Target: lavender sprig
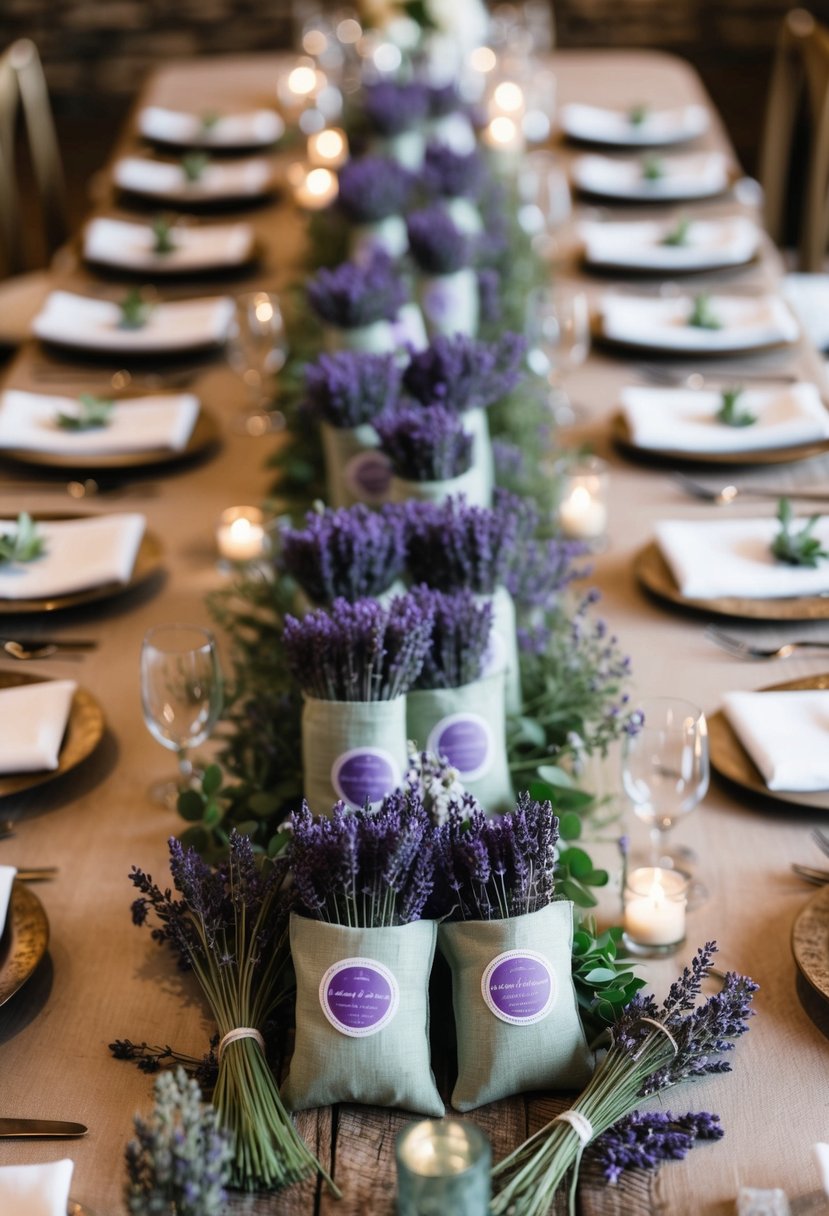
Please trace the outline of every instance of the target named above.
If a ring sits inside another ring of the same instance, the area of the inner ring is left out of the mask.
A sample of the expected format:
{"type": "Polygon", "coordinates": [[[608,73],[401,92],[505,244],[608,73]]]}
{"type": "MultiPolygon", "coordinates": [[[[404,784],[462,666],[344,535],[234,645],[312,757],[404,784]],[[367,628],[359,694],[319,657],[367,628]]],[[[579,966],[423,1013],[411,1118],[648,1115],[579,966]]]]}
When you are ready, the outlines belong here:
{"type": "Polygon", "coordinates": [[[422,407],[403,407],[375,422],[381,447],[390,459],[394,473],[399,477],[414,482],[443,481],[458,477],[470,469],[472,462],[473,436],[465,431],[460,416],[440,405],[422,407]]]}
{"type": "Polygon", "coordinates": [[[403,374],[403,386],[410,395],[424,404],[439,402],[459,412],[477,408],[488,408],[515,388],[523,377],[522,364],[527,342],[521,335],[507,332],[493,342],[479,341],[461,334],[435,337],[427,348],[413,355],[403,374]]]}
{"type": "Polygon", "coordinates": [[[471,265],[474,259],[474,241],[469,235],[461,232],[448,212],[442,205],[437,204],[410,214],[407,219],[407,225],[410,253],[418,268],[424,273],[430,275],[449,275],[471,265]]]}
{"type": "Polygon", "coordinates": [[[393,356],[378,355],[362,352],[342,351],[328,355],[322,354],[316,362],[307,366],[305,374],[308,405],[317,416],[336,428],[353,428],[373,421],[381,414],[395,405],[400,391],[400,371],[393,356]]]}
{"type": "Polygon", "coordinates": [[[683,1159],[699,1140],[717,1140],[723,1138],[724,1130],[720,1124],[719,1116],[703,1112],[675,1116],[669,1112],[647,1112],[635,1111],[617,1122],[593,1142],[589,1151],[589,1159],[595,1162],[601,1170],[607,1182],[615,1184],[626,1170],[633,1169],[653,1170],[666,1161],[683,1159]]]}
{"type": "Polygon", "coordinates": [[[376,249],[365,262],[347,261],[332,269],[322,268],[308,284],[308,298],[314,310],[324,321],[342,328],[350,329],[369,325],[380,320],[393,320],[406,298],[406,290],[390,256],[376,249]]]}
{"type": "Polygon", "coordinates": [[[443,504],[412,502],[403,505],[408,535],[408,566],[414,580],[445,592],[467,589],[479,594],[492,595],[498,587],[505,584],[520,541],[524,534],[527,505],[514,496],[500,493],[493,508],[468,507],[463,499],[450,498],[443,504]]]}
{"type": "Polygon", "coordinates": [[[406,559],[405,527],[401,512],[391,505],[375,512],[360,503],[349,508],[308,512],[304,528],[285,528],[282,533],[281,565],[285,572],[292,576],[314,604],[324,606],[339,598],[353,602],[362,598],[380,596],[402,574],[406,559]]]}
{"type": "Polygon", "coordinates": [[[359,224],[375,223],[388,217],[401,215],[405,213],[414,183],[413,175],[391,158],[376,156],[366,156],[349,161],[339,173],[338,204],[351,222],[359,224]]]}
{"type": "Polygon", "coordinates": [[[411,593],[432,617],[431,644],[415,687],[423,689],[444,689],[461,687],[479,679],[491,637],[493,622],[492,602],[488,600],[479,601],[471,591],[462,591],[445,594],[420,585],[411,593]]]}
{"type": "Polygon", "coordinates": [[[317,609],[300,620],[286,616],[283,639],[287,666],[304,693],[322,700],[353,702],[392,700],[409,691],[420,672],[430,643],[432,621],[429,612],[411,596],[399,596],[384,607],[374,600],[364,599],[352,604],[343,599],[335,599],[329,611],[317,609]]]}
{"type": "Polygon", "coordinates": [[[429,105],[429,95],[425,86],[417,82],[402,82],[383,81],[365,87],[363,91],[363,107],[366,118],[375,132],[384,136],[394,136],[416,128],[425,118],[429,105]]]}
{"type": "Polygon", "coordinates": [[[457,152],[443,144],[432,143],[426,149],[422,174],[423,185],[431,195],[440,198],[476,198],[482,189],[485,173],[485,163],[479,151],[475,150],[466,154],[457,152]]]}

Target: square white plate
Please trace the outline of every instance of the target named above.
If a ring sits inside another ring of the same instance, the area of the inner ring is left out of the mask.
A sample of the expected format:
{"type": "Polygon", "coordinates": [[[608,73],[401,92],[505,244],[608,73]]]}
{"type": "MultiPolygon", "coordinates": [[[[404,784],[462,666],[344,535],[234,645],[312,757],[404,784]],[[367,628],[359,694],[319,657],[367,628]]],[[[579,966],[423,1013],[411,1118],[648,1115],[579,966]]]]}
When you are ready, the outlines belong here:
{"type": "Polygon", "coordinates": [[[125,328],[120,325],[121,312],[118,303],[55,290],[47,298],[42,309],[33,321],[33,334],[42,340],[80,349],[140,353],[170,353],[220,344],[226,339],[234,314],[234,301],[227,297],[215,297],[160,303],[152,308],[145,324],[138,328],[125,328]]]}
{"type": "Polygon", "coordinates": [[[173,248],[167,253],[155,253],[155,237],[151,225],[105,217],[99,217],[90,221],[84,230],[83,255],[86,261],[136,271],[177,274],[244,265],[252,256],[254,238],[249,224],[174,225],[171,234],[173,248]]]}
{"type": "Polygon", "coordinates": [[[132,398],[128,401],[115,401],[110,421],[106,426],[84,430],[73,430],[60,427],[56,420],[58,413],[73,416],[77,409],[77,401],[67,397],[40,394],[8,389],[0,397],[0,450],[52,453],[83,458],[108,454],[162,450],[182,451],[187,445],[199,414],[199,399],[189,394],[132,398]]]}
{"type": "Polygon", "coordinates": [[[179,146],[226,149],[270,146],[280,138],[286,128],[284,122],[276,110],[262,109],[218,116],[214,121],[206,122],[205,115],[148,105],[138,115],[138,127],[140,134],[151,141],[179,146]]]}
{"type": "Polygon", "coordinates": [[[116,162],[113,173],[115,184],[122,190],[166,202],[203,204],[260,197],[271,191],[275,185],[272,165],[267,159],[255,158],[223,163],[209,163],[196,181],[189,180],[180,164],[154,160],[147,157],[124,157],[116,162]]]}
{"type": "Polygon", "coordinates": [[[742,215],[714,220],[692,220],[688,222],[686,243],[678,245],[664,243],[680,222],[677,217],[667,221],[623,222],[583,222],[579,228],[579,235],[584,244],[584,255],[588,265],[637,271],[676,273],[715,269],[745,264],[757,255],[762,235],[757,225],[742,215]]]}
{"type": "Polygon", "coordinates": [[[617,159],[597,154],[587,154],[576,159],[572,165],[573,184],[584,193],[621,201],[649,202],[689,201],[716,196],[726,190],[729,184],[729,163],[724,154],[717,152],[703,152],[659,157],[664,174],[654,180],[644,176],[645,158],[617,159]]]}
{"type": "Polygon", "coordinates": [[[773,295],[711,295],[710,310],[722,323],[720,328],[710,329],[689,324],[695,301],[689,294],[666,298],[607,293],[600,301],[600,333],[605,339],[631,347],[682,354],[714,355],[757,349],[794,342],[800,333],[798,323],[782,299],[773,295]]]}
{"type": "Polygon", "coordinates": [[[572,139],[621,147],[655,147],[681,143],[696,138],[708,129],[708,111],[701,104],[669,109],[646,109],[644,119],[637,124],[630,120],[631,110],[618,110],[581,103],[570,103],[562,108],[560,121],[563,132],[572,139]]]}

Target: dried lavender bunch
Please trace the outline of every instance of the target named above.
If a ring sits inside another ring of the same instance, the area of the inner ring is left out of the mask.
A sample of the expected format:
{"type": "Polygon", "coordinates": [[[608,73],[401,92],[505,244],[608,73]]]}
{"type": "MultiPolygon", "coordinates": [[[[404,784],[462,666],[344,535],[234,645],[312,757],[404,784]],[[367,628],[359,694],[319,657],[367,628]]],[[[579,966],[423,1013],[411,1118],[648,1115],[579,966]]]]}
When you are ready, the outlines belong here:
{"type": "Polygon", "coordinates": [[[321,354],[316,362],[305,367],[305,380],[308,405],[316,416],[338,428],[353,428],[373,421],[381,414],[395,405],[399,396],[401,374],[394,357],[361,352],[342,351],[332,354],[321,354]]]}
{"type": "Polygon", "coordinates": [[[469,507],[462,498],[451,498],[442,504],[410,502],[403,506],[407,527],[408,566],[413,580],[446,592],[468,589],[478,594],[492,595],[498,587],[505,584],[523,533],[526,507],[522,500],[503,493],[498,495],[494,508],[469,507]]]}
{"type": "Polygon", "coordinates": [[[506,332],[493,342],[480,341],[461,334],[435,337],[424,351],[413,354],[403,374],[403,386],[406,392],[424,404],[440,402],[459,412],[477,408],[487,408],[513,390],[523,377],[522,365],[527,343],[521,335],[506,332]]]}
{"type": "Polygon", "coordinates": [[[406,924],[419,919],[433,886],[433,828],[420,796],[409,788],[389,795],[377,810],[348,810],[342,802],[335,805],[331,817],[313,817],[306,804],[291,817],[292,839],[289,852],[291,871],[299,899],[308,915],[328,923],[361,928],[375,928],[406,924]]]}
{"type": "Polygon", "coordinates": [[[214,1035],[211,1039],[209,1051],[199,1058],[179,1052],[168,1044],[160,1045],[151,1045],[144,1041],[135,1044],[130,1039],[116,1040],[107,1046],[115,1059],[133,1061],[141,1072],[152,1074],[177,1066],[206,1089],[211,1089],[215,1086],[218,1064],[216,1052],[220,1036],[214,1035]]]}
{"type": "Polygon", "coordinates": [[[719,1140],[725,1135],[718,1115],[701,1112],[675,1116],[668,1112],[649,1112],[635,1111],[616,1123],[592,1143],[588,1159],[596,1163],[609,1183],[614,1184],[629,1169],[654,1170],[665,1161],[683,1159],[699,1140],[719,1140]]]}
{"type": "Polygon", "coordinates": [[[425,86],[417,82],[402,82],[382,81],[375,84],[366,86],[363,91],[363,109],[370,125],[376,133],[385,136],[394,136],[413,129],[425,119],[429,105],[429,95],[425,86]]]}
{"type": "Polygon", "coordinates": [[[362,599],[351,605],[344,599],[336,599],[329,610],[317,609],[300,620],[286,616],[283,639],[287,665],[304,694],[323,700],[353,702],[391,700],[406,693],[419,675],[430,643],[432,621],[429,614],[411,595],[395,597],[386,608],[373,599],[362,599]]]}
{"type": "Polygon", "coordinates": [[[475,242],[469,235],[461,232],[448,212],[442,205],[436,204],[411,213],[407,218],[409,250],[419,270],[428,275],[445,275],[454,273],[472,264],[475,252],[475,242]]]}
{"type": "Polygon", "coordinates": [[[425,609],[431,612],[433,621],[430,647],[414,688],[423,689],[444,689],[461,687],[480,678],[486,652],[490,643],[493,621],[492,601],[486,600],[479,601],[472,592],[465,590],[453,593],[444,593],[421,586],[413,589],[412,594],[425,609]]]}
{"type": "Polygon", "coordinates": [[[308,298],[312,307],[322,320],[339,327],[349,329],[369,325],[380,320],[393,320],[406,298],[406,290],[390,256],[376,249],[367,260],[359,262],[347,261],[332,269],[322,268],[308,284],[308,298]]]}
{"type": "Polygon", "coordinates": [[[472,463],[473,436],[465,431],[460,416],[440,405],[427,406],[402,406],[392,413],[377,420],[375,425],[380,438],[381,447],[390,459],[394,473],[399,477],[414,482],[443,481],[457,477],[468,471],[472,463]]]}
{"type": "Polygon", "coordinates": [[[446,145],[432,142],[426,149],[422,174],[422,181],[429,194],[435,197],[450,198],[464,197],[476,199],[482,188],[485,175],[485,163],[480,151],[474,150],[467,154],[458,153],[446,145]]]}
{"type": "Polygon", "coordinates": [[[125,1151],[127,1171],[124,1199],[127,1211],[135,1216],[154,1216],[158,1213],[174,1211],[180,1216],[221,1216],[226,1211],[227,1195],[225,1187],[230,1177],[230,1163],[234,1155],[231,1137],[221,1128],[216,1110],[211,1106],[202,1104],[200,1086],[180,1068],[174,1072],[163,1072],[157,1077],[154,1087],[155,1105],[150,1119],[134,1116],[136,1139],[129,1142],[125,1151]]]}
{"type": "Polygon", "coordinates": [[[436,889],[434,904],[437,915],[447,915],[454,920],[482,920],[503,919],[535,912],[551,903],[555,894],[556,849],[559,837],[559,825],[550,802],[537,802],[525,792],[519,796],[515,811],[490,819],[477,802],[468,795],[450,807],[446,820],[436,831],[435,847],[436,889]]]}
{"type": "MultiPolygon", "coordinates": [[[[175,837],[169,840],[170,868],[177,897],[155,884],[150,876],[134,866],[130,878],[140,894],[131,907],[134,924],[145,925],[151,911],[155,915],[154,940],[171,948],[182,968],[192,970],[215,1019],[221,1037],[237,1027],[265,1028],[290,993],[290,957],[287,922],[293,898],[286,884],[287,861],[270,862],[256,857],[250,838],[234,832],[230,836],[227,861],[213,870],[193,849],[185,849],[175,837]]],[[[221,1125],[230,1133],[234,1147],[231,1177],[232,1185],[247,1190],[278,1190],[317,1171],[330,1182],[321,1165],[303,1142],[281,1102],[274,1078],[259,1042],[251,1036],[229,1043],[220,1057],[213,1099],[221,1125]]]]}
{"type": "MultiPolygon", "coordinates": [[[[726,973],[720,991],[698,1005],[702,983],[709,972],[717,944],[709,942],[699,949],[692,963],[672,986],[661,1008],[651,996],[634,995],[613,1027],[612,1045],[585,1089],[571,1109],[587,1120],[591,1142],[635,1109],[641,1099],[690,1079],[731,1071],[729,1062],[723,1056],[748,1029],[752,1000],[758,987],[750,978],[731,972],[726,973]]],[[[497,1165],[492,1173],[496,1191],[491,1210],[497,1216],[520,1210],[523,1216],[546,1216],[558,1188],[572,1169],[573,1175],[570,1192],[572,1208],[584,1142],[569,1123],[553,1120],[497,1165]]]]}
{"type": "Polygon", "coordinates": [[[303,528],[286,527],[281,534],[281,568],[294,579],[315,605],[330,605],[337,597],[352,602],[362,598],[380,596],[403,573],[406,560],[405,524],[399,508],[388,505],[375,512],[360,503],[348,508],[308,512],[303,528]]]}
{"type": "Polygon", "coordinates": [[[338,204],[352,223],[363,224],[375,223],[388,217],[402,215],[406,210],[414,185],[414,179],[411,173],[393,159],[380,156],[367,156],[350,160],[340,171],[338,204]]]}

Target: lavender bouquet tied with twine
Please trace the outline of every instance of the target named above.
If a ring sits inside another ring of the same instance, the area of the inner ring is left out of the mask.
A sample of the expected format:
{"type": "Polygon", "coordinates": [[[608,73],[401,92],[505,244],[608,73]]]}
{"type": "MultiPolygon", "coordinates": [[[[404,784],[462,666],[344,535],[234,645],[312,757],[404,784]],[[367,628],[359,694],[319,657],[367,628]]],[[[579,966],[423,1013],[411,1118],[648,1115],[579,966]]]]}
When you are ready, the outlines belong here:
{"type": "Polygon", "coordinates": [[[351,351],[342,351],[331,354],[320,355],[316,362],[307,366],[305,376],[307,402],[315,416],[339,429],[352,428],[371,423],[381,414],[395,405],[400,391],[400,371],[393,356],[351,351]]]}
{"type": "Polygon", "coordinates": [[[575,1194],[581,1157],[587,1146],[633,1111],[642,1099],[689,1080],[730,1071],[730,1062],[723,1057],[749,1028],[753,997],[759,986],[749,978],[728,971],[719,991],[700,1004],[701,986],[710,971],[717,945],[711,941],[700,948],[690,966],[685,968],[660,1007],[651,996],[635,995],[613,1026],[611,1046],[589,1083],[570,1110],[558,1116],[497,1165],[493,1171],[495,1194],[491,1209],[494,1216],[520,1211],[523,1216],[546,1216],[558,1188],[571,1171],[570,1210],[575,1212],[575,1194]]]}
{"type": "Polygon", "coordinates": [[[429,107],[429,95],[425,86],[417,82],[402,82],[383,81],[364,87],[362,96],[364,112],[370,126],[377,134],[389,137],[401,134],[419,126],[425,118],[429,107]]]}
{"type": "Polygon", "coordinates": [[[407,219],[407,225],[410,253],[420,271],[429,276],[450,275],[471,265],[474,260],[475,243],[469,235],[461,232],[448,212],[442,205],[436,204],[410,214],[407,219]]]}
{"type": "Polygon", "coordinates": [[[420,919],[433,884],[433,828],[420,796],[409,789],[389,794],[378,810],[348,810],[341,802],[334,807],[331,818],[313,816],[306,805],[291,817],[292,840],[289,851],[291,873],[303,909],[310,917],[332,924],[358,928],[381,928],[405,924],[420,919]]]}
{"type": "Polygon", "coordinates": [[[406,210],[414,185],[414,179],[411,173],[393,159],[380,156],[366,156],[350,160],[340,171],[339,182],[338,204],[349,220],[357,224],[372,224],[392,216],[402,215],[406,210]]]}
{"type": "Polygon", "coordinates": [[[431,196],[441,198],[476,198],[483,187],[485,172],[485,163],[479,151],[474,150],[468,153],[459,153],[444,144],[432,143],[427,146],[422,173],[422,183],[431,196]]]}
{"type": "Polygon", "coordinates": [[[413,589],[411,594],[432,616],[431,644],[414,687],[428,690],[457,688],[472,683],[480,678],[485,656],[491,640],[493,613],[491,600],[478,601],[472,592],[464,590],[453,593],[445,593],[420,586],[413,589]]]}
{"type": "Polygon", "coordinates": [[[177,897],[155,884],[150,875],[134,866],[129,878],[140,893],[132,906],[133,924],[144,925],[152,911],[156,922],[151,935],[160,944],[170,947],[182,969],[192,971],[210,1008],[220,1033],[218,1074],[213,1099],[220,1123],[233,1138],[231,1184],[245,1190],[276,1190],[318,1172],[337,1190],[299,1135],[284,1108],[264,1052],[263,1031],[289,993],[288,919],[292,900],[286,884],[287,862],[283,859],[272,862],[255,857],[250,838],[233,832],[230,836],[227,861],[214,870],[192,849],[185,849],[175,837],[169,840],[170,868],[177,897]]]}
{"type": "Polygon", "coordinates": [[[332,269],[322,268],[308,284],[308,297],[312,307],[321,319],[340,328],[351,329],[366,326],[381,320],[393,321],[406,298],[406,289],[390,257],[381,251],[374,251],[365,262],[346,261],[332,269]]]}
{"type": "Polygon", "coordinates": [[[405,528],[401,512],[391,505],[374,512],[361,503],[348,508],[308,512],[304,528],[287,527],[282,532],[281,568],[295,580],[314,604],[327,606],[339,597],[352,602],[363,598],[380,596],[403,572],[406,560],[405,528]]]}
{"type": "Polygon", "coordinates": [[[386,608],[373,599],[363,599],[352,605],[342,598],[334,600],[330,610],[316,609],[300,620],[290,615],[286,616],[283,640],[287,665],[305,695],[326,701],[351,702],[389,701],[404,695],[412,686],[420,672],[430,643],[432,622],[430,613],[409,595],[394,598],[386,608]]]}
{"type": "Polygon", "coordinates": [[[508,331],[492,342],[480,341],[462,334],[435,337],[424,351],[413,354],[403,374],[403,387],[407,393],[424,404],[440,402],[459,412],[477,408],[487,408],[514,389],[523,377],[522,364],[527,341],[520,335],[508,331]]]}
{"type": "Polygon", "coordinates": [[[481,595],[492,595],[498,587],[505,584],[523,533],[525,508],[523,502],[513,496],[501,493],[493,508],[468,507],[462,498],[451,498],[442,504],[410,502],[403,505],[407,528],[408,566],[414,581],[448,592],[467,589],[481,595]]]}
{"type": "Polygon", "coordinates": [[[392,413],[376,421],[375,425],[380,438],[380,446],[390,459],[394,473],[400,478],[415,482],[433,482],[453,479],[467,472],[472,464],[473,436],[465,431],[458,415],[439,404],[425,407],[402,406],[392,413]]]}

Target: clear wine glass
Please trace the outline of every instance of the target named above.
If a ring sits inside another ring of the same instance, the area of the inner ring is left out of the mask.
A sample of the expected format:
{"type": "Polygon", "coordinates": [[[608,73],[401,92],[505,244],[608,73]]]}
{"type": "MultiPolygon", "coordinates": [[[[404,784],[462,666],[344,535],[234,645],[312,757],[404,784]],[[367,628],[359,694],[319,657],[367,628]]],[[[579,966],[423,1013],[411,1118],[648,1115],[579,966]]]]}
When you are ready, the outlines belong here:
{"type": "Polygon", "coordinates": [[[550,405],[554,420],[560,425],[569,425],[577,419],[577,412],[564,387],[565,376],[585,362],[590,348],[590,317],[588,300],[585,292],[564,290],[556,287],[543,286],[532,291],[528,297],[525,320],[525,332],[528,342],[528,361],[532,370],[546,378],[550,392],[550,405]]]}
{"type": "Polygon", "coordinates": [[[518,192],[519,196],[518,223],[531,239],[534,251],[545,261],[556,263],[561,260],[572,240],[572,199],[567,176],[557,155],[545,150],[531,152],[524,157],[518,175],[518,192]]]}
{"type": "Polygon", "coordinates": [[[214,638],[207,629],[186,624],[172,624],[153,627],[144,636],[141,652],[141,695],[144,720],[152,736],[165,747],[178,753],[179,779],[167,781],[153,787],[151,791],[152,800],[173,808],[180,791],[189,787],[193,777],[193,766],[186,749],[198,746],[208,739],[219,717],[223,703],[222,677],[214,638]]]}
{"type": "Polygon", "coordinates": [[[285,424],[284,415],[273,407],[275,391],[275,377],[285,364],[288,354],[287,334],[279,296],[275,292],[255,291],[237,297],[235,315],[228,350],[229,362],[248,389],[249,407],[235,418],[236,428],[247,435],[258,436],[282,430],[285,424]]]}
{"type": "Polygon", "coordinates": [[[636,815],[650,827],[651,865],[673,867],[680,857],[667,846],[668,835],[676,822],[694,809],[707,792],[710,774],[707,724],[703,711],[689,701],[666,697],[653,697],[640,703],[645,720],[638,733],[628,738],[623,751],[622,772],[623,787],[636,815]]]}

